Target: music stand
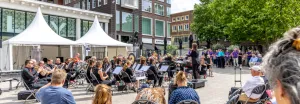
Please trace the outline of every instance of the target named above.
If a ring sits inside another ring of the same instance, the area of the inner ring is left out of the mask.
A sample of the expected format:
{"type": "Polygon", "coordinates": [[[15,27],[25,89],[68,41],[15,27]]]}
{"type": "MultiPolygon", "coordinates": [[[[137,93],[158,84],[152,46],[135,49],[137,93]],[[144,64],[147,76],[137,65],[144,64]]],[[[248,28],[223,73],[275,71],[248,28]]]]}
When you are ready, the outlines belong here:
{"type": "Polygon", "coordinates": [[[168,70],[169,66],[170,65],[162,65],[160,69],[158,70],[164,72],[168,70]]]}
{"type": "Polygon", "coordinates": [[[122,69],[122,67],[116,67],[113,72],[113,74],[120,74],[120,73],[122,69]]]}
{"type": "Polygon", "coordinates": [[[149,70],[150,66],[141,66],[143,67],[139,70],[144,71],[145,71],[149,70]]]}
{"type": "Polygon", "coordinates": [[[140,66],[141,66],[141,64],[137,64],[137,66],[135,68],[136,71],[138,71],[140,66]]]}
{"type": "Polygon", "coordinates": [[[137,63],[134,63],[132,67],[134,70],[137,65],[137,63]]]}
{"type": "Polygon", "coordinates": [[[109,65],[106,69],[105,73],[106,73],[111,69],[112,65],[109,65]]]}
{"type": "Polygon", "coordinates": [[[160,64],[156,64],[157,69],[158,68],[160,64]]]}

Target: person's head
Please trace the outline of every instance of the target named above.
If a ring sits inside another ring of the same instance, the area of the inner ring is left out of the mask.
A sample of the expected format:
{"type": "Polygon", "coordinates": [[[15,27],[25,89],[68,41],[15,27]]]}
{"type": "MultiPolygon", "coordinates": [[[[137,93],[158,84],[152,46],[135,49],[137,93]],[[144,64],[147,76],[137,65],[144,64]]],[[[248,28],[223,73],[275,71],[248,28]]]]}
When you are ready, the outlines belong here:
{"type": "Polygon", "coordinates": [[[55,62],[56,64],[60,64],[61,62],[60,58],[57,58],[55,62]]]}
{"type": "Polygon", "coordinates": [[[95,60],[90,59],[89,62],[89,66],[91,67],[95,66],[95,62],[96,64],[95,60]]]}
{"type": "Polygon", "coordinates": [[[117,58],[115,55],[113,58],[116,62],[117,58]]]}
{"type": "Polygon", "coordinates": [[[146,64],[146,58],[145,57],[141,57],[140,60],[140,64],[142,65],[146,64]]]}
{"type": "Polygon", "coordinates": [[[128,61],[124,64],[123,69],[125,71],[127,71],[125,70],[131,66],[131,62],[129,61],[128,61]]]}
{"type": "Polygon", "coordinates": [[[121,58],[118,58],[116,61],[117,64],[120,65],[122,64],[122,62],[121,58]]]}
{"type": "Polygon", "coordinates": [[[97,69],[98,68],[102,68],[103,62],[101,61],[97,61],[96,64],[97,69]]]}
{"type": "Polygon", "coordinates": [[[105,57],[104,60],[104,62],[108,62],[108,57],[105,57]]]}
{"type": "Polygon", "coordinates": [[[48,59],[47,62],[47,64],[53,64],[53,60],[52,59],[48,59]]]}
{"type": "Polygon", "coordinates": [[[155,65],[156,63],[156,62],[154,58],[150,58],[149,60],[152,65],[155,65]]]}
{"type": "Polygon", "coordinates": [[[31,60],[33,63],[33,65],[36,65],[36,60],[35,59],[31,59],[31,60]]]}
{"type": "Polygon", "coordinates": [[[93,104],[112,104],[112,97],[111,88],[108,86],[104,84],[100,84],[96,86],[95,91],[95,96],[93,100],[93,104]]]}
{"type": "Polygon", "coordinates": [[[52,74],[51,80],[51,84],[58,85],[63,85],[65,81],[67,75],[65,71],[65,70],[60,69],[56,69],[52,74]]]}
{"type": "Polygon", "coordinates": [[[76,57],[80,57],[80,53],[78,53],[74,56],[76,57]]]}
{"type": "Polygon", "coordinates": [[[39,66],[44,66],[44,61],[39,61],[39,66]]]}
{"type": "Polygon", "coordinates": [[[262,71],[260,66],[253,66],[249,69],[251,70],[251,75],[254,76],[260,76],[260,75],[262,71]]]}
{"type": "Polygon", "coordinates": [[[25,63],[25,67],[30,68],[34,67],[33,66],[33,62],[30,60],[26,60],[25,63]]]}
{"type": "Polygon", "coordinates": [[[262,55],[260,54],[258,54],[257,57],[262,58],[262,55]]]}
{"type": "Polygon", "coordinates": [[[292,29],[285,33],[283,38],[280,39],[276,42],[270,46],[269,50],[265,55],[263,58],[262,68],[265,69],[265,74],[267,77],[269,81],[269,83],[274,92],[275,97],[278,104],[300,104],[300,50],[300,27],[297,27],[292,29]]]}
{"type": "Polygon", "coordinates": [[[92,56],[91,58],[92,60],[96,60],[97,59],[96,56],[92,56]]]}
{"type": "Polygon", "coordinates": [[[197,46],[198,47],[196,43],[193,43],[192,45],[192,49],[195,50],[197,50],[197,46]]]}
{"type": "Polygon", "coordinates": [[[256,57],[256,55],[254,54],[252,54],[252,57],[256,57]]]}
{"type": "Polygon", "coordinates": [[[175,83],[179,86],[187,86],[187,79],[185,73],[183,71],[179,71],[176,75],[175,79],[175,83]]]}

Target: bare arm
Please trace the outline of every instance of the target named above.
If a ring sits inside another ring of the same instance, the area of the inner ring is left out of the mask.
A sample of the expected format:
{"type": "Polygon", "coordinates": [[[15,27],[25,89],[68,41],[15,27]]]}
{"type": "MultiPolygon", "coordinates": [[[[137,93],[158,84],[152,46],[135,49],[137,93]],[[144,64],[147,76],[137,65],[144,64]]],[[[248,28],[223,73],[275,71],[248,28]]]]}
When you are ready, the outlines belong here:
{"type": "Polygon", "coordinates": [[[101,69],[99,69],[98,71],[98,75],[99,74],[102,81],[106,79],[108,76],[105,76],[105,78],[101,69]]]}

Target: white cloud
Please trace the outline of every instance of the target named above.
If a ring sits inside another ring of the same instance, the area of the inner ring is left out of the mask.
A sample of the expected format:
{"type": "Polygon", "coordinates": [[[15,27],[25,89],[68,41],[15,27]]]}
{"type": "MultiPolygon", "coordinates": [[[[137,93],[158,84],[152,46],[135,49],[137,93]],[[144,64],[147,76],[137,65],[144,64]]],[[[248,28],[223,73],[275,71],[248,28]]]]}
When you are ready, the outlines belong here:
{"type": "Polygon", "coordinates": [[[171,13],[176,13],[189,10],[193,10],[194,8],[194,4],[196,3],[200,3],[200,0],[171,0],[172,4],[171,5],[171,13]]]}

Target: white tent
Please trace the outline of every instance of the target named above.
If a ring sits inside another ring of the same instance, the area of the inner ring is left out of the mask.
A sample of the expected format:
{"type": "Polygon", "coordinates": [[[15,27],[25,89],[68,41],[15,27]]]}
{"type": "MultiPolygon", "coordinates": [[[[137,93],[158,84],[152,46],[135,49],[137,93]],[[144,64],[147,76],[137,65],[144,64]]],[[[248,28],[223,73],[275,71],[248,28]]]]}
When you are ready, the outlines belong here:
{"type": "MultiPolygon", "coordinates": [[[[131,44],[124,43],[114,39],[109,36],[104,32],[99,23],[97,16],[96,15],[93,24],[87,33],[82,37],[76,41],[77,44],[86,45],[91,45],[95,47],[106,47],[105,52],[106,53],[107,53],[107,47],[110,46],[115,46],[119,47],[119,46],[128,48],[132,48],[133,45],[131,44]]],[[[107,54],[105,54],[106,55],[107,57],[107,54]]]]}
{"type": "Polygon", "coordinates": [[[76,41],[76,43],[83,44],[95,45],[104,46],[125,46],[132,47],[132,44],[129,44],[121,42],[112,38],[106,34],[100,26],[99,22],[97,17],[95,15],[95,18],[93,24],[87,33],[82,37],[76,41]]]}
{"type": "MultiPolygon", "coordinates": [[[[77,44],[73,41],[62,37],[55,33],[48,25],[44,19],[44,18],[41,12],[40,8],[38,8],[36,15],[33,21],[32,22],[24,31],[10,39],[3,42],[3,47],[4,48],[0,49],[0,58],[1,56],[0,63],[0,69],[5,70],[13,70],[13,46],[36,46],[40,47],[40,45],[73,45],[77,44]]],[[[72,57],[72,46],[70,46],[70,54],[72,57]]]]}

